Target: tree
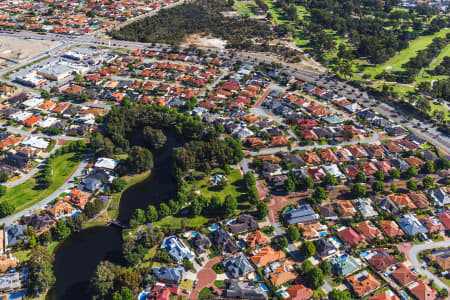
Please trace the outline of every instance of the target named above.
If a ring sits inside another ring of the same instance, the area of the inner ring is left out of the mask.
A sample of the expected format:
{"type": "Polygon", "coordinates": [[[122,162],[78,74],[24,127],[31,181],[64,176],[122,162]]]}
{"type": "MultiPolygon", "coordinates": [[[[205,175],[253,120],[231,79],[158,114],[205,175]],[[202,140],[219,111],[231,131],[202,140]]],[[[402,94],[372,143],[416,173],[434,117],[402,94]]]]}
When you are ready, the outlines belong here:
{"type": "Polygon", "coordinates": [[[450,168],[450,161],[445,157],[441,157],[437,159],[435,163],[436,169],[441,170],[446,170],[450,168]]]}
{"type": "Polygon", "coordinates": [[[29,270],[28,293],[29,294],[34,297],[40,294],[44,293],[53,286],[56,280],[53,271],[53,266],[54,256],[50,253],[46,247],[40,246],[38,245],[31,250],[27,266],[29,270]]]}
{"type": "Polygon", "coordinates": [[[300,233],[298,229],[295,225],[291,225],[287,228],[286,233],[286,235],[288,239],[292,242],[293,242],[297,241],[300,237],[300,233]]]}
{"type": "Polygon", "coordinates": [[[418,171],[417,170],[414,166],[410,166],[404,173],[405,178],[410,178],[414,177],[418,175],[418,171]]]}
{"type": "Polygon", "coordinates": [[[148,149],[137,146],[133,146],[128,154],[127,159],[120,161],[118,168],[118,173],[122,175],[128,173],[141,173],[147,171],[153,167],[153,158],[152,154],[148,149]]]}
{"type": "Polygon", "coordinates": [[[322,260],[319,265],[319,267],[322,271],[325,276],[327,276],[331,274],[331,270],[332,268],[330,262],[327,260],[322,260]]]}
{"type": "Polygon", "coordinates": [[[351,189],[351,193],[355,198],[362,197],[366,194],[366,188],[360,183],[356,183],[352,185],[351,189]]]}
{"type": "Polygon", "coordinates": [[[5,195],[7,191],[7,187],[3,185],[0,185],[0,196],[4,196],[5,195]]]}
{"type": "Polygon", "coordinates": [[[156,209],[153,205],[149,205],[147,208],[146,213],[146,218],[147,222],[154,222],[158,220],[158,213],[156,209]]]}
{"type": "Polygon", "coordinates": [[[256,187],[253,186],[248,192],[247,194],[248,200],[250,203],[255,204],[259,202],[259,196],[256,187]]]}
{"type": "Polygon", "coordinates": [[[158,214],[161,219],[162,219],[170,215],[171,213],[170,209],[165,203],[161,203],[159,207],[158,214]]]}
{"type": "Polygon", "coordinates": [[[70,229],[63,220],[58,220],[54,229],[54,232],[55,240],[60,241],[64,239],[68,236],[70,235],[70,229]]]}
{"type": "Polygon", "coordinates": [[[127,181],[125,179],[118,177],[117,177],[113,179],[111,186],[111,190],[114,192],[120,192],[124,190],[127,185],[127,181]]]}
{"type": "Polygon", "coordinates": [[[134,296],[132,292],[128,287],[124,286],[123,285],[119,294],[119,292],[115,292],[113,295],[113,300],[133,300],[134,296]]]}
{"type": "Polygon", "coordinates": [[[166,137],[161,129],[155,129],[151,127],[147,126],[145,126],[143,132],[143,136],[144,140],[148,146],[155,150],[159,150],[163,148],[167,141],[167,137],[166,137]]]}
{"type": "Polygon", "coordinates": [[[319,204],[324,200],[326,200],[328,196],[325,190],[321,187],[316,187],[312,195],[311,199],[313,203],[317,203],[319,204]]]}
{"type": "Polygon", "coordinates": [[[348,291],[343,291],[336,289],[332,289],[328,294],[328,299],[331,300],[353,300],[353,299],[348,291]]]}
{"type": "Polygon", "coordinates": [[[396,192],[398,188],[396,184],[391,184],[391,187],[390,188],[392,193],[396,193],[396,192]]]}
{"type": "Polygon", "coordinates": [[[392,179],[396,179],[400,178],[400,171],[397,169],[391,169],[389,172],[389,174],[392,179]]]}
{"type": "Polygon", "coordinates": [[[107,297],[112,291],[114,287],[115,276],[114,271],[114,265],[107,261],[102,261],[97,267],[95,273],[91,279],[90,282],[94,295],[94,299],[106,299],[107,297]]]}
{"type": "Polygon", "coordinates": [[[285,181],[284,186],[285,190],[288,192],[293,192],[295,189],[295,184],[291,178],[289,178],[289,179],[285,181]]]}
{"type": "Polygon", "coordinates": [[[267,206],[265,202],[260,201],[256,204],[257,214],[259,219],[261,219],[265,218],[268,214],[269,211],[267,206]]]}
{"type": "Polygon", "coordinates": [[[417,185],[415,181],[413,180],[409,180],[406,184],[407,188],[410,190],[415,190],[417,189],[417,185]]]}
{"type": "Polygon", "coordinates": [[[144,224],[146,221],[146,214],[144,210],[140,209],[136,209],[131,218],[133,220],[137,223],[135,224],[144,224]]]}
{"type": "Polygon", "coordinates": [[[314,267],[309,271],[308,271],[304,277],[307,284],[310,288],[315,290],[324,284],[324,277],[323,273],[321,269],[316,267],[314,267]]]}
{"type": "Polygon", "coordinates": [[[384,175],[383,171],[379,170],[377,170],[374,174],[374,176],[377,180],[382,181],[384,180],[384,175]]]}
{"type": "Polygon", "coordinates": [[[0,176],[0,182],[6,182],[9,178],[8,174],[4,172],[4,174],[3,172],[0,176]]]}
{"type": "Polygon", "coordinates": [[[223,205],[223,210],[226,216],[230,216],[234,214],[236,210],[238,205],[237,201],[235,197],[231,195],[227,195],[225,198],[223,205]]]}
{"type": "Polygon", "coordinates": [[[0,218],[2,218],[6,216],[10,215],[14,212],[15,208],[14,204],[10,201],[3,201],[5,202],[0,202],[0,218]]]}
{"type": "Polygon", "coordinates": [[[179,212],[180,207],[178,203],[179,202],[177,202],[172,199],[170,199],[168,203],[169,208],[172,215],[174,215],[179,212]]]}
{"type": "Polygon", "coordinates": [[[186,258],[184,258],[183,261],[183,265],[185,269],[185,271],[191,271],[189,270],[195,271],[195,267],[194,267],[193,263],[186,258]]]}
{"type": "Polygon", "coordinates": [[[355,182],[360,183],[365,183],[367,180],[367,178],[365,174],[361,172],[359,172],[355,177],[355,182]]]}
{"type": "Polygon", "coordinates": [[[305,190],[310,189],[312,189],[314,186],[314,180],[309,176],[307,176],[301,180],[300,184],[301,188],[305,190]]]}
{"type": "Polygon", "coordinates": [[[424,173],[427,174],[431,174],[435,172],[435,170],[434,163],[431,161],[427,161],[424,166],[423,169],[424,173]]]}
{"type": "Polygon", "coordinates": [[[322,180],[322,184],[325,186],[335,186],[337,184],[337,180],[334,176],[329,173],[326,173],[325,177],[322,180]]]}
{"type": "Polygon", "coordinates": [[[42,89],[41,92],[41,98],[48,99],[50,98],[50,93],[46,90],[42,89]]]}
{"type": "Polygon", "coordinates": [[[439,294],[440,298],[445,299],[448,297],[448,290],[445,288],[441,288],[443,289],[439,290],[439,294]]]}
{"type": "Polygon", "coordinates": [[[316,248],[313,242],[311,241],[307,241],[303,242],[299,249],[300,249],[300,252],[307,258],[308,258],[315,255],[316,253],[316,248]]]}
{"type": "Polygon", "coordinates": [[[423,179],[422,183],[424,188],[427,189],[431,188],[434,184],[434,180],[433,178],[429,176],[425,176],[423,179]]]}
{"type": "Polygon", "coordinates": [[[380,192],[384,191],[384,185],[382,181],[377,180],[372,183],[372,190],[375,192],[380,192]]]}

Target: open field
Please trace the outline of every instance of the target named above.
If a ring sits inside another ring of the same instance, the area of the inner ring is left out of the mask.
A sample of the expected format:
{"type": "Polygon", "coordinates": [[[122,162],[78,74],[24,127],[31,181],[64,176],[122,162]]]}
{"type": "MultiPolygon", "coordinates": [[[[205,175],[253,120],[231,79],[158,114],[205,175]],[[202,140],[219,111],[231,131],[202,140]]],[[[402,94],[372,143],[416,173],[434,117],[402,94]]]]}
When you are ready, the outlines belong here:
{"type": "Polygon", "coordinates": [[[19,62],[30,59],[61,44],[60,42],[56,41],[29,39],[28,40],[20,38],[2,36],[0,43],[0,57],[9,60],[19,62]]]}
{"type": "Polygon", "coordinates": [[[67,153],[57,157],[51,162],[52,174],[52,184],[46,189],[40,189],[37,182],[37,177],[39,174],[21,184],[7,190],[6,194],[1,199],[1,201],[10,201],[16,208],[15,212],[18,212],[29,207],[47,197],[59,188],[71,174],[79,163],[79,161],[75,160],[76,153],[67,153]]]}

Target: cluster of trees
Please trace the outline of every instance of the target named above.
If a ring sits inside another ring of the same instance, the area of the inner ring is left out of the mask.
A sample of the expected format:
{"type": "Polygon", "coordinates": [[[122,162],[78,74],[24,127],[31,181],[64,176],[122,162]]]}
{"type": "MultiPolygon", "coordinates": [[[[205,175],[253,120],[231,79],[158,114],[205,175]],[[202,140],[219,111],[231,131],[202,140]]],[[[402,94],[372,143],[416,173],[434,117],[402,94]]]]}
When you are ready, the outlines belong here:
{"type": "MultiPolygon", "coordinates": [[[[432,96],[435,98],[439,98],[443,99],[447,101],[450,101],[450,79],[446,79],[445,78],[434,81],[432,85],[430,82],[423,82],[419,83],[417,87],[418,91],[430,94],[432,96]]],[[[431,100],[426,99],[430,102],[431,100]]]]}
{"type": "Polygon", "coordinates": [[[117,165],[117,170],[118,174],[123,175],[133,173],[141,173],[151,169],[153,166],[153,156],[151,152],[147,149],[139,146],[133,146],[128,152],[127,158],[120,161],[118,167],[117,165]]]}
{"type": "Polygon", "coordinates": [[[96,271],[90,281],[91,291],[92,289],[93,299],[103,299],[126,300],[132,300],[137,292],[142,280],[141,274],[130,268],[127,268],[112,264],[108,261],[102,261],[97,267],[96,271]]]}
{"type": "Polygon", "coordinates": [[[53,266],[54,256],[50,253],[46,247],[41,246],[37,246],[31,250],[29,258],[27,265],[29,272],[29,276],[27,293],[31,296],[35,297],[41,294],[46,292],[53,286],[56,281],[53,271],[53,266]]]}
{"type": "Polygon", "coordinates": [[[331,266],[329,262],[325,260],[320,263],[318,267],[313,265],[310,260],[306,260],[302,263],[301,270],[301,274],[304,279],[307,286],[312,289],[315,290],[322,286],[324,284],[324,280],[325,276],[330,274],[331,270],[331,266]]]}
{"type": "Polygon", "coordinates": [[[413,82],[415,78],[422,68],[428,67],[431,62],[440,52],[443,48],[447,46],[450,38],[450,34],[448,34],[448,37],[444,38],[437,37],[433,39],[432,43],[428,47],[423,50],[419,51],[416,56],[411,58],[406,64],[406,68],[402,75],[397,78],[399,82],[409,83],[413,82]]]}
{"type": "Polygon", "coordinates": [[[134,266],[141,262],[144,256],[148,251],[152,247],[161,242],[164,237],[164,233],[157,227],[146,227],[142,234],[137,240],[129,237],[125,238],[122,244],[122,248],[123,256],[125,260],[129,266],[134,266]]]}
{"type": "Polygon", "coordinates": [[[427,72],[433,75],[445,75],[450,76],[450,56],[445,56],[442,62],[433,69],[433,70],[427,72]]]}
{"type": "Polygon", "coordinates": [[[156,15],[139,20],[110,33],[112,37],[117,39],[126,40],[172,44],[180,44],[184,39],[186,35],[198,33],[207,33],[223,39],[227,41],[227,46],[232,48],[243,49],[251,48],[253,44],[252,39],[257,38],[263,39],[273,35],[270,27],[264,22],[244,17],[225,18],[220,12],[229,10],[228,3],[223,0],[206,1],[200,0],[193,2],[184,4],[168,9],[162,10],[156,15]]]}

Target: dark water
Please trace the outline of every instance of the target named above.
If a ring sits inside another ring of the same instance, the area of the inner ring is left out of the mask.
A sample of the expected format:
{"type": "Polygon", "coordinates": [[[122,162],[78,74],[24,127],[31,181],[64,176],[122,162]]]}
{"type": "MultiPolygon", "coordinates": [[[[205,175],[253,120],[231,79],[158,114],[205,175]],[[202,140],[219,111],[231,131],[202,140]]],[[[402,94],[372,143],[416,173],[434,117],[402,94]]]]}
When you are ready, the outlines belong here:
{"type": "MultiPolygon", "coordinates": [[[[49,299],[79,300],[84,299],[90,299],[89,286],[89,280],[101,260],[108,260],[117,264],[123,263],[121,252],[121,229],[111,226],[99,226],[73,234],[58,246],[55,256],[55,264],[56,286],[49,295],[49,299]]],[[[127,223],[137,208],[145,209],[150,204],[157,205],[163,201],[167,201],[175,195],[176,189],[171,175],[172,165],[171,153],[173,148],[178,145],[173,135],[169,134],[165,148],[158,154],[154,156],[154,165],[151,176],[141,183],[131,187],[124,192],[120,202],[118,220],[123,223],[127,223]]]]}

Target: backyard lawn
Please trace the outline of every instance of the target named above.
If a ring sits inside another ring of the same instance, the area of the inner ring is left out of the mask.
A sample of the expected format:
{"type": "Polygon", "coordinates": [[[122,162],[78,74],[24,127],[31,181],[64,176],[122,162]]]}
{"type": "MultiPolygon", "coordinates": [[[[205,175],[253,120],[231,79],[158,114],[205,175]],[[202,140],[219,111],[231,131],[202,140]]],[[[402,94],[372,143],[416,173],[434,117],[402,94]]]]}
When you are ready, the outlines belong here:
{"type": "MultiPolygon", "coordinates": [[[[177,228],[181,228],[181,222],[183,218],[184,217],[180,217],[170,216],[154,223],[156,226],[165,227],[177,228]]],[[[193,218],[190,218],[192,217],[187,218],[187,226],[192,228],[196,228],[201,226],[207,223],[209,220],[208,218],[201,216],[197,216],[193,218]]]]}
{"type": "Polygon", "coordinates": [[[38,174],[35,175],[30,179],[19,185],[8,189],[5,195],[1,199],[1,201],[10,201],[16,208],[15,212],[18,212],[29,207],[45,198],[62,186],[78,165],[79,161],[76,157],[77,153],[71,152],[73,153],[68,153],[55,157],[50,165],[53,172],[52,175],[52,183],[47,189],[40,189],[37,180],[38,174]]]}

